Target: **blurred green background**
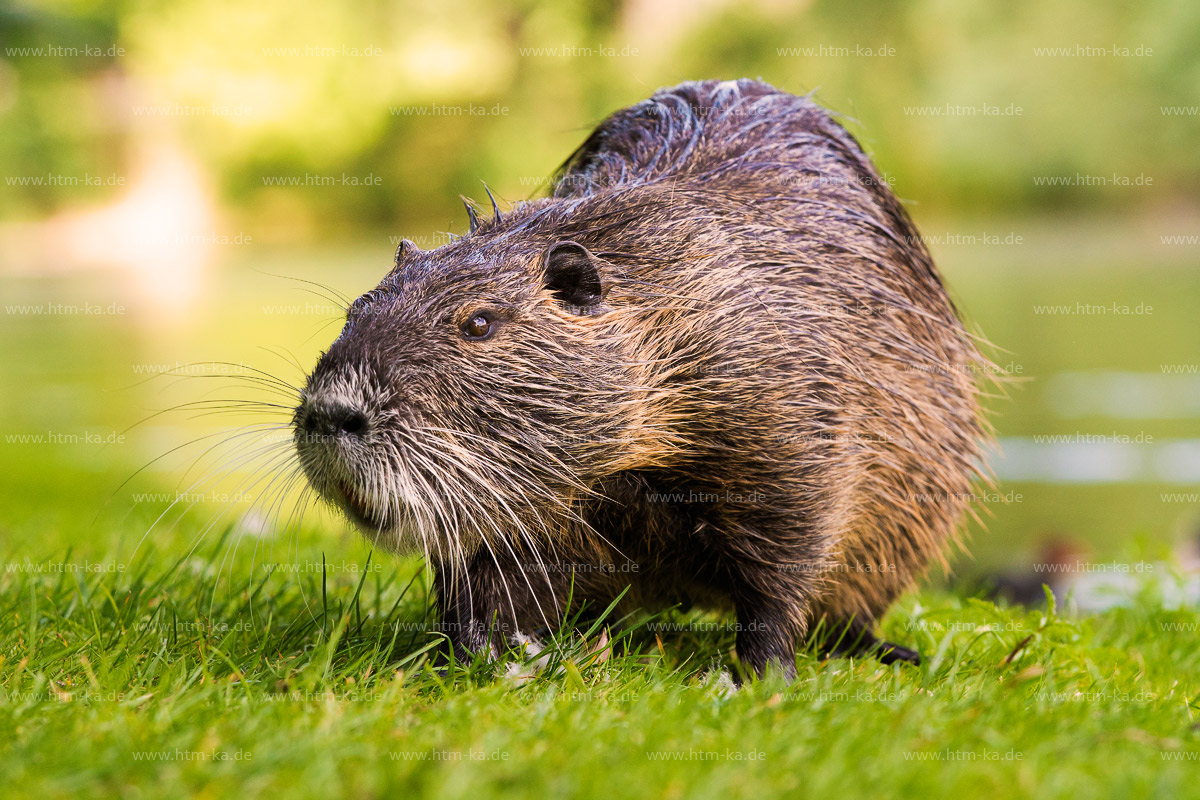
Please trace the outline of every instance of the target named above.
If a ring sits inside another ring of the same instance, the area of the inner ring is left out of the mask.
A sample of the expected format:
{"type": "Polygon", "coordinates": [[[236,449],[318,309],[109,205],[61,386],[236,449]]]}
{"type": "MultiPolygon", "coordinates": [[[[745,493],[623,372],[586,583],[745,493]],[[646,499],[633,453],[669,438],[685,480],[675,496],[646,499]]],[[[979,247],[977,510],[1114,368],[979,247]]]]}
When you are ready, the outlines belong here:
{"type": "MultiPolygon", "coordinates": [[[[129,553],[180,490],[196,505],[189,522],[158,525],[150,535],[182,550],[211,519],[233,519],[244,532],[259,533],[291,508],[267,461],[280,440],[247,437],[243,451],[203,449],[242,423],[287,417],[168,409],[186,402],[271,397],[250,382],[259,368],[294,384],[338,329],[337,298],[365,292],[386,271],[400,235],[432,248],[466,226],[458,194],[482,197],[484,179],[504,205],[542,192],[552,171],[606,114],[681,80],[751,76],[814,98],[840,115],[909,206],[965,315],[998,349],[994,356],[1013,380],[992,404],[1004,452],[984,528],[973,524],[971,558],[954,562],[960,575],[1032,562],[1045,541],[1066,541],[1095,560],[1159,554],[1194,538],[1200,526],[1200,5],[1190,0],[1017,2],[652,2],[359,2],[336,4],[19,0],[0,9],[0,279],[3,283],[0,538],[9,558],[41,558],[70,544],[80,553],[129,553]]],[[[309,515],[328,546],[340,522],[309,515]]]]}

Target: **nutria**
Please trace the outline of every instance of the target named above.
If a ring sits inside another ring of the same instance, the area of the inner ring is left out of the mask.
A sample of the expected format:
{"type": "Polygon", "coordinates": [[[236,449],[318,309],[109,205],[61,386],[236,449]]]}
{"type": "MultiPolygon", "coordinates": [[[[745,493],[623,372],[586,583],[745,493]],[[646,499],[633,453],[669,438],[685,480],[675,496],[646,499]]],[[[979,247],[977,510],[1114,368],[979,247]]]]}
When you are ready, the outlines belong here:
{"type": "Polygon", "coordinates": [[[794,677],[797,646],[817,629],[838,632],[824,650],[916,662],[916,652],[874,639],[872,624],[957,536],[987,436],[973,373],[984,360],[962,324],[909,217],[850,134],[814,103],[753,80],[684,83],[608,117],[565,162],[550,195],[480,218],[468,203],[470,231],[427,253],[405,240],[380,285],[351,304],[344,329],[310,375],[294,420],[299,457],[312,486],[382,547],[423,550],[433,567],[444,629],[459,655],[497,653],[504,637],[560,624],[567,605],[602,611],[626,589],[618,609],[656,609],[683,601],[736,610],[736,650],[743,670],[761,675],[770,665],[794,677]]]}

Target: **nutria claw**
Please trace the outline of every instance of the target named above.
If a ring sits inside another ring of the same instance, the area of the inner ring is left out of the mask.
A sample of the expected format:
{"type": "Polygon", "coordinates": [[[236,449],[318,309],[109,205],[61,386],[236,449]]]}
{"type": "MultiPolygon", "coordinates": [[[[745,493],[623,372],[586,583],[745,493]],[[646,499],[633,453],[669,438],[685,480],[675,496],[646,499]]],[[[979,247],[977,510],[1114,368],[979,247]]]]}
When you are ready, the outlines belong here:
{"type": "Polygon", "coordinates": [[[904,663],[920,666],[921,660],[919,652],[887,641],[880,641],[877,656],[883,664],[904,663]]]}

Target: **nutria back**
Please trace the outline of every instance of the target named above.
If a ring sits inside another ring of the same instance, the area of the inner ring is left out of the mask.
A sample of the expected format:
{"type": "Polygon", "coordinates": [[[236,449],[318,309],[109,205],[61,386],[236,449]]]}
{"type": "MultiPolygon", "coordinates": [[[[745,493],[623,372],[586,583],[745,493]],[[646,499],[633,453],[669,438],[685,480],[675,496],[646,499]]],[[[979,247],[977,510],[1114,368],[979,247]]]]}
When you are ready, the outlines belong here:
{"type": "Polygon", "coordinates": [[[884,647],[885,658],[916,659],[915,653],[874,641],[870,626],[951,542],[967,508],[986,436],[974,375],[985,362],[965,330],[908,216],[850,135],[813,102],[753,81],[685,83],[608,117],[564,164],[550,196],[473,223],[467,236],[429,253],[402,244],[391,272],[350,310],[346,326],[309,378],[296,418],[297,448],[312,485],[377,541],[394,548],[421,547],[436,568],[445,629],[461,653],[498,647],[501,637],[559,623],[568,602],[602,612],[624,589],[623,606],[653,609],[680,601],[736,609],[739,659],[759,674],[771,663],[794,675],[796,646],[817,624],[849,635],[828,648],[845,653],[884,647]]]}

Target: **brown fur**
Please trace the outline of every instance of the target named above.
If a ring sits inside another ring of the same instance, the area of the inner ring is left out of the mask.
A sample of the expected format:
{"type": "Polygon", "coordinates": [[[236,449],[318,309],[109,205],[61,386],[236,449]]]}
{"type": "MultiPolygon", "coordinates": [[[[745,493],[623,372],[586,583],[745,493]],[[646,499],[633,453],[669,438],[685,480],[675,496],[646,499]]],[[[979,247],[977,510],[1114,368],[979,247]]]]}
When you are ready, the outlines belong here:
{"type": "Polygon", "coordinates": [[[968,505],[986,435],[974,373],[987,365],[963,327],[908,216],[851,137],[818,106],[755,81],[685,83],[608,118],[565,164],[552,195],[473,224],[470,235],[430,253],[402,245],[393,273],[350,311],[347,328],[314,371],[297,414],[297,446],[311,482],[378,540],[398,549],[415,540],[435,563],[446,629],[464,651],[497,646],[495,635],[559,624],[569,596],[598,612],[629,587],[623,606],[655,608],[684,599],[737,612],[739,657],[758,674],[773,664],[794,675],[796,646],[818,620],[852,633],[854,652],[877,647],[869,628],[954,537],[968,505]],[[485,341],[464,340],[461,325],[484,311],[499,320],[496,334],[485,341]],[[352,411],[363,419],[349,435],[337,422],[352,411]]]}

